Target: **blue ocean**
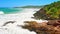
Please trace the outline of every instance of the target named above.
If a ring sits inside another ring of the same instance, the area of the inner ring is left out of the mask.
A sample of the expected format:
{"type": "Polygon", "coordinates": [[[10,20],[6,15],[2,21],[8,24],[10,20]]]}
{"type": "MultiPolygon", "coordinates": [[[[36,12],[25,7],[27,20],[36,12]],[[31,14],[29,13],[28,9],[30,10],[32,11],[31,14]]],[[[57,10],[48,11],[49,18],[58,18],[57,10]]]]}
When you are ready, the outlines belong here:
{"type": "Polygon", "coordinates": [[[23,9],[17,8],[0,8],[0,11],[4,12],[4,14],[10,14],[19,12],[23,9]]]}

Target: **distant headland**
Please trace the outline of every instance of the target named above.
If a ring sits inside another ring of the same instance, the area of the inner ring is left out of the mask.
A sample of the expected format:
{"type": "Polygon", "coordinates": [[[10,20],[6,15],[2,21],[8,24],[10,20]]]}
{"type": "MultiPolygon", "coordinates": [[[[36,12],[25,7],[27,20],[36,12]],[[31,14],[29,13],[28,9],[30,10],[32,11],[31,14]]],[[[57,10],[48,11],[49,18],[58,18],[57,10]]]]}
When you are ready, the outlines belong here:
{"type": "Polygon", "coordinates": [[[27,5],[27,6],[15,7],[13,8],[42,8],[44,6],[37,6],[27,5]]]}

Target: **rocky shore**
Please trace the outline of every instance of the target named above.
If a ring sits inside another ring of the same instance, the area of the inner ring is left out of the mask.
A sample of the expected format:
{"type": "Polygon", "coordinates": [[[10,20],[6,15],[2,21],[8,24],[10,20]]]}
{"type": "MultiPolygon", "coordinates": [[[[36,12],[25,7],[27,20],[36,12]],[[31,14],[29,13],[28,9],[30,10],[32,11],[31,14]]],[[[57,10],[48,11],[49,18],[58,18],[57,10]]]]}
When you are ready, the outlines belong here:
{"type": "Polygon", "coordinates": [[[21,26],[23,27],[21,28],[27,29],[31,31],[37,32],[35,33],[38,34],[60,34],[60,20],[48,20],[48,22],[37,23],[36,21],[27,21],[23,22],[26,24],[21,26]]]}
{"type": "Polygon", "coordinates": [[[22,28],[30,30],[28,31],[33,31],[37,33],[35,34],[60,34],[60,1],[56,2],[55,2],[48,5],[46,5],[40,9],[41,10],[35,11],[37,12],[32,15],[35,17],[31,17],[37,20],[43,19],[41,20],[47,20],[49,22],[44,22],[40,23],[42,22],[32,21],[27,21],[23,22],[26,24],[21,26],[23,27],[22,28]]]}

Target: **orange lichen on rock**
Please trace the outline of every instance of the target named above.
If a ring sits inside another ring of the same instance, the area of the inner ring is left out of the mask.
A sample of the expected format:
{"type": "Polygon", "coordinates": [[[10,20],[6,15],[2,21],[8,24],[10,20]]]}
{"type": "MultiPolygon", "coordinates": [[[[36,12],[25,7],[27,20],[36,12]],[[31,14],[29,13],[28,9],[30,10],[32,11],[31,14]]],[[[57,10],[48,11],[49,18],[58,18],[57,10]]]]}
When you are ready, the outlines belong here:
{"type": "Polygon", "coordinates": [[[48,20],[48,22],[38,23],[35,21],[27,21],[23,22],[26,23],[23,27],[22,25],[22,28],[28,29],[28,30],[36,32],[38,34],[60,34],[60,20],[48,20]]]}

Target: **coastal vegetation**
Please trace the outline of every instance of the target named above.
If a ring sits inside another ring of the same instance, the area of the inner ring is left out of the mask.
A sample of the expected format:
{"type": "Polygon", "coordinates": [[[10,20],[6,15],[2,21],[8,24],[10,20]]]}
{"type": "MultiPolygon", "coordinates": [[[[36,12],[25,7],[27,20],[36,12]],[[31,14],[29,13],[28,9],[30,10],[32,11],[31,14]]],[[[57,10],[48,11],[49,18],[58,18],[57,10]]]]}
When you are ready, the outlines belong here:
{"type": "Polygon", "coordinates": [[[48,5],[46,5],[43,7],[38,11],[34,14],[32,15],[34,15],[36,19],[44,19],[49,20],[60,19],[60,1],[56,2],[55,2],[48,5]]]}

